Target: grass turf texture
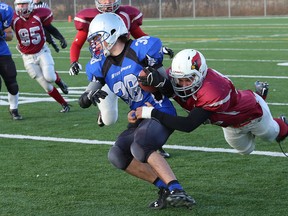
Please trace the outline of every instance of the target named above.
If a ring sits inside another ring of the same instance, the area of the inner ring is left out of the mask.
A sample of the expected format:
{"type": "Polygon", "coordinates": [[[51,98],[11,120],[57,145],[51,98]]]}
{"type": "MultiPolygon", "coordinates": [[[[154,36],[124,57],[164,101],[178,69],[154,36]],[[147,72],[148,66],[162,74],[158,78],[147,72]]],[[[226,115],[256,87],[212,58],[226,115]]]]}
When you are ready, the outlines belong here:
{"type": "MultiPolygon", "coordinates": [[[[168,160],[186,191],[196,199],[197,205],[192,211],[182,208],[171,208],[161,211],[152,211],[147,209],[147,205],[157,197],[157,189],[114,168],[106,158],[110,145],[89,145],[74,143],[1,138],[0,143],[1,152],[0,179],[0,215],[137,215],[243,215],[285,215],[287,211],[287,189],[288,183],[287,158],[254,155],[244,156],[236,154],[202,152],[166,149],[173,156],[168,160]]],[[[164,45],[173,49],[175,53],[185,48],[194,48],[200,50],[206,57],[209,66],[227,75],[272,76],[287,76],[287,67],[279,67],[276,63],[287,62],[287,18],[262,18],[248,19],[200,19],[144,20],[143,28],[145,32],[161,38],[164,45]]],[[[7,105],[0,105],[0,133],[33,136],[110,141],[114,141],[127,124],[126,114],[129,108],[119,100],[119,120],[114,126],[99,128],[96,123],[97,115],[97,108],[81,109],[77,103],[77,99],[87,84],[85,73],[72,77],[68,75],[69,63],[69,48],[56,53],[50,46],[55,62],[55,67],[70,88],[70,94],[65,96],[70,102],[72,106],[71,112],[66,114],[58,113],[61,108],[55,101],[20,104],[19,111],[24,116],[24,121],[12,121],[8,113],[7,105]]],[[[168,140],[167,145],[197,146],[211,148],[230,148],[225,142],[221,128],[207,125],[199,128],[190,134],[175,132],[168,140]]],[[[269,82],[270,88],[267,103],[282,103],[282,105],[270,105],[273,116],[278,116],[283,113],[287,115],[287,79],[244,77],[231,77],[237,88],[243,89],[254,88],[253,83],[258,79],[269,82]]],[[[27,97],[49,98],[35,81],[30,79],[27,73],[18,72],[18,81],[20,88],[20,99],[27,97]]],[[[71,45],[75,33],[72,23],[54,22],[71,45]]],[[[257,139],[256,151],[281,152],[277,144],[269,144],[257,139]]],[[[22,59],[15,49],[16,41],[9,42],[18,71],[24,70],[22,59]]],[[[84,67],[90,55],[86,44],[82,49],[80,62],[84,67]]],[[[6,101],[7,90],[3,87],[0,99],[6,101]]],[[[164,63],[167,68],[172,61],[166,56],[164,63]]],[[[176,105],[180,115],[186,114],[176,105]]],[[[287,140],[282,145],[287,152],[287,140]]]]}

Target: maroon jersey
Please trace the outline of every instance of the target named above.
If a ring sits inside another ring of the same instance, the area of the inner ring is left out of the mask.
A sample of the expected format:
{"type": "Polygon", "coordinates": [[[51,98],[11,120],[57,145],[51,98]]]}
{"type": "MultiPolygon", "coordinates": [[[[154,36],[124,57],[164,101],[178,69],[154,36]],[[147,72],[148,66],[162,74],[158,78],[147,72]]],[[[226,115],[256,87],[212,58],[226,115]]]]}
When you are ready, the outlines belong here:
{"type": "MultiPolygon", "coordinates": [[[[142,14],[137,8],[127,5],[123,6],[120,6],[118,10],[115,13],[121,17],[125,23],[128,30],[130,33],[130,29],[136,29],[143,24],[142,23],[143,16],[142,14]]],[[[97,8],[91,8],[87,9],[84,9],[77,13],[74,19],[74,23],[76,30],[81,31],[79,30],[84,31],[88,33],[90,23],[96,15],[100,14],[100,13],[97,8]]],[[[133,33],[131,31],[131,35],[134,37],[133,33]]]]}
{"type": "Polygon", "coordinates": [[[262,116],[263,112],[261,107],[257,102],[254,93],[250,90],[236,90],[231,80],[214,70],[209,67],[206,77],[203,82],[202,87],[192,96],[187,99],[189,100],[184,100],[176,96],[174,98],[182,107],[188,111],[190,111],[195,107],[200,107],[208,111],[213,112],[210,118],[211,123],[224,127],[231,126],[236,126],[247,121],[257,118],[262,116]]]}
{"type": "Polygon", "coordinates": [[[53,18],[53,14],[50,9],[46,8],[38,8],[33,10],[29,16],[29,18],[24,18],[19,16],[15,13],[14,12],[13,23],[13,28],[15,32],[18,42],[18,47],[21,52],[25,54],[33,54],[37,53],[41,50],[44,45],[46,41],[46,39],[44,31],[43,26],[48,25],[52,22],[53,18]]]}

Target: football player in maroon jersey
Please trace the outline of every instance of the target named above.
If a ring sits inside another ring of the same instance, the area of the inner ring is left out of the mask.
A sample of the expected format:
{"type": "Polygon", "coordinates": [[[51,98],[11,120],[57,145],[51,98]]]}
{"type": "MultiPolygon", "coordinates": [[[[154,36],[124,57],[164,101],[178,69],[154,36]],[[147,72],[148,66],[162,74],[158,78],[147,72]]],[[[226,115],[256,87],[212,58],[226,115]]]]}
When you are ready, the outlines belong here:
{"type": "MultiPolygon", "coordinates": [[[[82,68],[81,64],[79,62],[78,63],[81,49],[86,41],[88,33],[90,23],[96,15],[106,12],[113,12],[120,16],[123,20],[131,36],[136,39],[147,35],[141,28],[142,23],[143,15],[138,9],[132,6],[126,5],[121,5],[121,0],[95,0],[96,8],[92,8],[84,9],[77,13],[74,19],[74,23],[77,33],[71,45],[70,50],[70,60],[71,64],[69,72],[70,75],[77,75],[82,68]]],[[[118,98],[111,92],[107,86],[103,86],[103,90],[107,92],[108,96],[103,100],[102,98],[101,103],[97,103],[100,113],[98,117],[98,125],[101,126],[114,124],[118,118],[118,98]]],[[[172,50],[166,47],[162,47],[163,53],[169,55],[171,59],[174,54],[172,50]]],[[[162,147],[159,152],[162,156],[166,158],[170,157],[169,153],[165,152],[162,147]]]]}
{"type": "MultiPolygon", "coordinates": [[[[158,111],[152,107],[143,107],[136,110],[136,114],[137,118],[155,118],[169,128],[187,132],[191,132],[203,123],[209,123],[223,127],[224,136],[228,144],[235,149],[241,154],[249,154],[255,149],[255,137],[259,137],[263,140],[272,142],[277,140],[278,144],[288,136],[288,123],[285,116],[280,116],[280,118],[273,118],[267,104],[263,98],[267,96],[265,92],[256,88],[256,94],[249,90],[236,90],[231,80],[215,70],[207,66],[205,58],[199,51],[191,49],[186,49],[179,52],[173,59],[171,68],[169,73],[172,86],[170,93],[181,107],[185,109],[189,113],[187,117],[175,116],[171,116],[158,111]]],[[[154,80],[160,76],[156,73],[150,73],[154,76],[154,80]]],[[[150,80],[142,80],[149,85],[150,80]]]]}
{"type": "Polygon", "coordinates": [[[21,53],[26,70],[31,78],[36,80],[44,90],[62,106],[60,112],[64,113],[69,112],[70,106],[60,94],[53,84],[55,82],[66,95],[68,92],[68,87],[61,79],[54,69],[54,61],[52,57],[51,52],[46,43],[45,36],[43,28],[50,25],[53,19],[53,15],[50,9],[46,8],[38,8],[34,9],[33,2],[32,0],[15,0],[14,4],[15,6],[15,11],[13,19],[13,29],[16,35],[18,41],[17,50],[21,53]]]}

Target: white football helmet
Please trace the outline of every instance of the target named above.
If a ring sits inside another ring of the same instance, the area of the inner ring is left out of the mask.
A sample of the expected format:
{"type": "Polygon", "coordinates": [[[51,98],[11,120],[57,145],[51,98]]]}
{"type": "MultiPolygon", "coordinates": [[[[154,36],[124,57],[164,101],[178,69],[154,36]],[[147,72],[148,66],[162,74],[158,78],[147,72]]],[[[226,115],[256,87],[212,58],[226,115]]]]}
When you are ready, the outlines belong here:
{"type": "Polygon", "coordinates": [[[170,72],[169,72],[174,90],[177,96],[184,98],[188,97],[192,95],[198,91],[202,85],[204,79],[205,79],[208,69],[205,58],[199,51],[191,49],[185,49],[176,54],[173,60],[170,72]],[[191,80],[191,85],[187,86],[179,86],[179,78],[185,78],[191,80]]]}
{"type": "Polygon", "coordinates": [[[15,0],[14,4],[15,8],[16,14],[22,17],[23,17],[27,18],[33,10],[34,6],[33,0],[15,0]],[[21,7],[17,4],[28,4],[27,7],[21,7]]]}
{"type": "Polygon", "coordinates": [[[90,44],[90,51],[93,57],[98,58],[99,58],[102,53],[106,56],[106,57],[110,55],[110,50],[114,45],[119,37],[123,35],[127,35],[128,37],[128,31],[124,22],[121,18],[121,17],[114,13],[105,13],[97,15],[90,24],[89,28],[88,37],[87,39],[90,44]],[[98,48],[101,47],[101,49],[98,48]]]}
{"type": "Polygon", "coordinates": [[[121,0],[109,0],[109,3],[101,3],[101,1],[99,0],[95,0],[96,7],[101,13],[108,12],[114,12],[119,8],[121,4],[121,0]]]}

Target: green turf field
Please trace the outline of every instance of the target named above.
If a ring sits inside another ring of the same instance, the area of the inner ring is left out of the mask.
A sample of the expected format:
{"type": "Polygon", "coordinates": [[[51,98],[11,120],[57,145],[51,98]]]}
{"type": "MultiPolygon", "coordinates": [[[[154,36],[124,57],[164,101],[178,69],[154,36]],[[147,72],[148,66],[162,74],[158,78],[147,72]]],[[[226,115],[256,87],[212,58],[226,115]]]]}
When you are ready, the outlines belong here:
{"type": "MultiPolygon", "coordinates": [[[[226,144],[220,127],[212,126],[202,126],[190,134],[176,132],[169,138],[165,149],[173,156],[168,160],[186,191],[196,199],[197,205],[192,211],[182,208],[170,208],[159,211],[151,211],[146,206],[157,197],[157,189],[114,168],[107,159],[107,152],[118,134],[126,128],[128,107],[119,100],[119,119],[116,125],[101,128],[96,125],[97,108],[81,109],[76,101],[87,85],[87,80],[84,71],[77,76],[69,76],[69,48],[56,53],[51,48],[55,62],[55,68],[70,88],[70,94],[65,97],[72,106],[70,113],[59,113],[61,106],[49,98],[35,80],[31,80],[25,71],[21,57],[15,48],[16,44],[15,40],[9,43],[18,69],[18,81],[20,88],[20,101],[19,110],[24,119],[20,121],[12,121],[8,113],[7,90],[3,87],[0,97],[0,216],[38,215],[108,216],[175,215],[264,216],[287,215],[288,198],[288,158],[284,157],[278,145],[263,142],[257,139],[256,154],[245,156],[229,153],[230,147],[226,144]]],[[[144,20],[143,29],[148,34],[162,38],[163,44],[177,52],[185,48],[194,48],[200,50],[206,57],[209,66],[230,77],[239,89],[254,89],[255,80],[268,81],[270,85],[270,91],[267,99],[273,115],[288,114],[288,98],[287,94],[288,74],[288,67],[276,65],[288,62],[288,17],[262,18],[205,19],[144,20]]],[[[72,23],[55,22],[55,24],[65,36],[69,47],[76,33],[72,23]]],[[[82,49],[80,61],[84,69],[90,55],[87,43],[82,49]]],[[[166,56],[164,63],[167,68],[172,61],[166,56]]],[[[283,149],[288,153],[288,142],[284,141],[283,149]]],[[[184,115],[183,111],[176,105],[180,115],[184,115]]]]}

